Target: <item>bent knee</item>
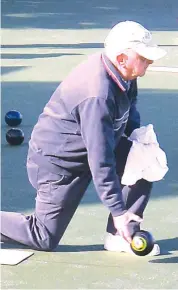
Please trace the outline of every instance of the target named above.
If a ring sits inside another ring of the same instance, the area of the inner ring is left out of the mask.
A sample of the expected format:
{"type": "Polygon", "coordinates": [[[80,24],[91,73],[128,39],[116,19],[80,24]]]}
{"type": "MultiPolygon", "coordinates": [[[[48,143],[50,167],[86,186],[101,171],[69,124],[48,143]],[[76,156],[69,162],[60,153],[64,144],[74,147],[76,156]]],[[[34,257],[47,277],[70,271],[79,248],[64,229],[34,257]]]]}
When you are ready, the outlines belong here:
{"type": "Polygon", "coordinates": [[[49,237],[48,239],[38,242],[38,244],[36,248],[35,246],[36,250],[41,251],[45,251],[50,252],[54,250],[58,245],[58,242],[53,238],[49,237]]]}

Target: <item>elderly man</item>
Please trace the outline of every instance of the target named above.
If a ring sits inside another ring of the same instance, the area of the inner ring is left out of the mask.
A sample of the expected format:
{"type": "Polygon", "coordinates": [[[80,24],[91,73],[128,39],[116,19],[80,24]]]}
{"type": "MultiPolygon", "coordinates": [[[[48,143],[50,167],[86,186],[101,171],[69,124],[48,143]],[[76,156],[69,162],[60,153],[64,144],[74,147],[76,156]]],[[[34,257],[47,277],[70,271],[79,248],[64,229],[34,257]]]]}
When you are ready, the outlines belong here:
{"type": "MultiPolygon", "coordinates": [[[[165,55],[165,51],[152,43],[151,33],[137,22],[127,21],[118,24],[112,28],[105,41],[105,47],[103,52],[99,52],[91,56],[74,69],[58,87],[45,107],[33,130],[29,144],[27,163],[28,178],[37,191],[35,213],[27,216],[19,213],[1,212],[1,239],[5,241],[14,241],[28,246],[34,249],[48,251],[54,249],[58,244],[74,214],[89,184],[92,179],[100,199],[109,211],[105,249],[110,250],[129,252],[132,235],[140,229],[140,223],[150,195],[152,184],[142,179],[137,181],[135,185],[128,187],[121,184],[121,180],[131,143],[123,136],[129,136],[133,130],[140,126],[140,117],[136,109],[137,89],[136,77],[142,77],[151,63],[165,55]]],[[[153,248],[152,255],[159,254],[159,246],[153,248]]]]}

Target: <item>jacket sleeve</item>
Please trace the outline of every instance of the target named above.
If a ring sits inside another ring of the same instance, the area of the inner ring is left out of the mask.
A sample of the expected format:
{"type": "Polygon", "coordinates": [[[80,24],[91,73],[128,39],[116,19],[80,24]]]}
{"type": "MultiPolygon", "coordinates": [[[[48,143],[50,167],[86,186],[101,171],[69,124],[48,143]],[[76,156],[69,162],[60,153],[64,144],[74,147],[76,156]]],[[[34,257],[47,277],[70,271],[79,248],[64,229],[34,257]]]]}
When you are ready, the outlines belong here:
{"type": "Polygon", "coordinates": [[[99,98],[89,98],[81,103],[77,108],[78,112],[78,122],[80,126],[81,134],[83,138],[87,151],[88,155],[88,161],[92,176],[95,187],[98,194],[100,198],[103,203],[109,210],[113,216],[117,216],[122,214],[126,211],[124,203],[122,197],[121,187],[120,183],[119,178],[116,172],[116,163],[114,151],[115,146],[113,124],[111,115],[110,110],[113,105],[108,103],[108,101],[103,98],[99,98]]]}
{"type": "Polygon", "coordinates": [[[140,127],[140,115],[138,111],[136,106],[137,102],[137,82],[138,81],[134,80],[131,85],[129,92],[128,91],[129,98],[131,101],[131,105],[129,113],[129,117],[127,123],[126,128],[124,133],[129,137],[131,134],[135,129],[140,127]]]}

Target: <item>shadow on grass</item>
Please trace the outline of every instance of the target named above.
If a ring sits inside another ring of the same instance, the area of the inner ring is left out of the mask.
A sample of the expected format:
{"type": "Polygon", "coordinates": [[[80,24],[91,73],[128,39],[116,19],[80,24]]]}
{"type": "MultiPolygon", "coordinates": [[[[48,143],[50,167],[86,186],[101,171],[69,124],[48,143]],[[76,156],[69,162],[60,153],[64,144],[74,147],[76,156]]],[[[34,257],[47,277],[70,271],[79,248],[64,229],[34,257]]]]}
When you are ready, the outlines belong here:
{"type": "MultiPolygon", "coordinates": [[[[53,252],[71,252],[69,253],[76,252],[88,252],[99,251],[103,251],[104,249],[103,244],[95,244],[93,245],[58,245],[57,248],[52,251],[53,252]]],[[[29,249],[27,250],[31,249],[27,246],[17,243],[13,242],[15,243],[1,243],[1,248],[4,249],[29,249]]]]}
{"type": "Polygon", "coordinates": [[[160,240],[158,242],[159,246],[160,244],[161,251],[161,255],[169,255],[168,257],[160,258],[160,256],[157,258],[153,260],[150,260],[149,263],[158,264],[175,264],[173,263],[178,264],[178,256],[175,257],[174,255],[172,258],[172,252],[177,251],[178,251],[178,237],[175,237],[175,238],[160,240]]]}
{"type": "Polygon", "coordinates": [[[88,252],[99,251],[103,251],[104,249],[104,248],[103,244],[95,244],[93,245],[58,245],[58,247],[53,251],[56,252],[88,252]]]}
{"type": "Polygon", "coordinates": [[[48,54],[50,53],[32,54],[27,54],[23,53],[25,54],[7,53],[2,53],[1,56],[2,59],[28,59],[45,58],[50,58],[66,56],[71,56],[82,55],[84,54],[76,53],[52,53],[48,54]]]}
{"type": "Polygon", "coordinates": [[[160,240],[158,241],[158,245],[159,243],[161,250],[162,248],[162,254],[166,254],[173,251],[178,251],[178,237],[175,237],[175,238],[160,240]]]}
{"type": "Polygon", "coordinates": [[[166,262],[166,264],[170,263],[168,264],[175,264],[173,263],[178,264],[178,257],[170,257],[168,258],[158,259],[149,261],[149,263],[158,264],[162,264],[160,263],[165,264],[166,262]]]}
{"type": "Polygon", "coordinates": [[[99,48],[103,48],[103,43],[73,43],[60,44],[62,43],[56,44],[52,44],[48,43],[50,44],[29,44],[21,45],[23,44],[9,45],[1,45],[2,50],[4,48],[8,48],[13,49],[13,48],[17,49],[18,48],[50,48],[55,48],[62,49],[60,48],[67,49],[78,49],[99,48]]]}
{"type": "MultiPolygon", "coordinates": [[[[52,251],[55,252],[71,252],[69,253],[76,252],[86,252],[101,251],[105,250],[103,244],[83,245],[61,245],[59,244],[55,250],[52,251]]],[[[158,243],[160,245],[161,251],[161,255],[171,255],[171,252],[178,251],[178,237],[177,237],[169,239],[159,240],[158,243]]],[[[27,246],[16,243],[2,243],[1,246],[4,249],[10,248],[11,249],[29,249],[29,247],[27,246]]],[[[178,257],[167,257],[169,258],[164,258],[148,261],[151,263],[171,263],[171,261],[173,261],[172,263],[176,263],[177,260],[178,262],[178,257]]]]}

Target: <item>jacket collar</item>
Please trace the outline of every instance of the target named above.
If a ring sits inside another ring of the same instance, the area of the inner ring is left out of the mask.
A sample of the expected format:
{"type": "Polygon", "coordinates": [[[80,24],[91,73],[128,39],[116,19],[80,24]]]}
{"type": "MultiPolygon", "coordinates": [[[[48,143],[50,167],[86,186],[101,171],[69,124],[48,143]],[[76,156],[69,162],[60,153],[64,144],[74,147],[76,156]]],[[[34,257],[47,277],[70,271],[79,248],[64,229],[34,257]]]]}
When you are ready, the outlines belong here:
{"type": "Polygon", "coordinates": [[[102,53],[101,56],[102,61],[107,72],[120,88],[123,91],[127,91],[129,90],[131,81],[125,81],[121,76],[118,71],[112,63],[104,53],[102,53]]]}

